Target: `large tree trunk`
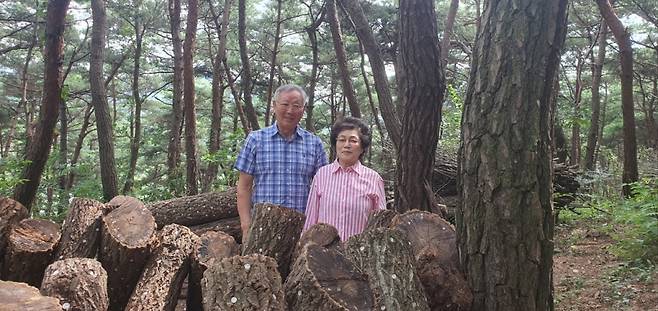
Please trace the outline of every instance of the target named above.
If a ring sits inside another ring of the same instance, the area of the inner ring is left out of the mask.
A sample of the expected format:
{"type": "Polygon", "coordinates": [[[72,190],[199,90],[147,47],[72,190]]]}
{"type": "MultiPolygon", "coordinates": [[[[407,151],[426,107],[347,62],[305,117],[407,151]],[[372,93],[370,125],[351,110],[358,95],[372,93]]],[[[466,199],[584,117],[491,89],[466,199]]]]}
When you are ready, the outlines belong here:
{"type": "Polygon", "coordinates": [[[573,111],[573,119],[571,131],[570,165],[577,166],[580,164],[581,152],[581,140],[580,135],[581,133],[579,120],[582,118],[581,109],[581,101],[583,88],[582,75],[583,65],[584,67],[585,56],[579,53],[576,68],[576,78],[574,92],[573,96],[574,96],[572,105],[573,111]]]}
{"type": "Polygon", "coordinates": [[[460,148],[460,195],[461,205],[456,214],[457,233],[462,265],[474,294],[473,310],[553,310],[552,286],[553,225],[550,143],[551,99],[554,77],[559,65],[560,50],[565,36],[567,0],[544,0],[526,1],[523,10],[510,10],[516,4],[509,0],[487,1],[472,58],[471,75],[462,118],[462,144],[460,148]]]}
{"type": "Polygon", "coordinates": [[[69,258],[79,257],[86,258],[94,258],[100,243],[100,221],[106,208],[104,204],[91,199],[75,198],[70,205],[67,217],[63,224],[62,233],[62,237],[54,259],[59,260],[69,258]]]}
{"type": "Polygon", "coordinates": [[[443,32],[443,36],[441,42],[440,51],[442,66],[445,76],[445,72],[448,62],[448,57],[451,44],[450,43],[450,39],[452,34],[455,21],[458,9],[459,4],[459,0],[451,0],[443,32]]]}
{"type": "Polygon", "coordinates": [[[179,186],[182,175],[179,166],[180,156],[181,130],[183,123],[183,58],[182,43],[180,38],[181,8],[180,0],[168,0],[168,8],[170,23],[170,29],[172,37],[173,61],[172,110],[169,126],[169,137],[167,163],[167,173],[169,188],[174,194],[183,194],[179,186]]]}
{"type": "Polygon", "coordinates": [[[54,129],[58,120],[60,97],[62,87],[61,72],[63,57],[63,35],[65,28],[66,14],[70,0],[53,0],[48,2],[45,30],[44,67],[43,93],[39,121],[34,138],[29,145],[24,159],[30,162],[22,172],[21,179],[27,180],[15,188],[13,196],[17,201],[22,203],[29,211],[34,200],[47,159],[51,148],[54,129]]]}
{"type": "Polygon", "coordinates": [[[126,311],[139,310],[162,310],[173,311],[176,305],[182,284],[189,271],[190,256],[194,248],[200,243],[199,238],[187,228],[176,224],[172,224],[164,227],[158,234],[158,240],[154,246],[150,257],[125,309],[126,311]]]}
{"type": "Polygon", "coordinates": [[[593,62],[592,69],[591,102],[591,108],[592,110],[590,126],[588,131],[588,135],[584,165],[586,170],[594,170],[596,162],[595,153],[600,123],[600,87],[602,74],[603,64],[605,60],[605,55],[607,43],[607,25],[603,19],[600,24],[600,27],[598,35],[598,52],[596,57],[593,62]]]}
{"type": "Polygon", "coordinates": [[[318,27],[322,22],[324,18],[324,9],[317,18],[314,17],[310,8],[309,9],[309,15],[311,19],[311,23],[308,27],[304,27],[309,39],[312,53],[312,67],[307,90],[306,90],[309,97],[306,107],[306,116],[305,129],[311,132],[315,132],[315,127],[313,117],[315,98],[315,91],[318,80],[319,62],[319,52],[317,36],[318,27]]]}
{"type": "Polygon", "coordinates": [[[250,129],[255,130],[260,128],[258,121],[257,115],[252,102],[251,68],[249,62],[246,33],[246,0],[238,0],[238,36],[240,55],[242,67],[241,83],[243,96],[244,96],[244,110],[247,120],[249,121],[250,129]]]}
{"type": "Polygon", "coordinates": [[[0,197],[0,273],[1,273],[5,254],[10,232],[12,228],[22,220],[28,217],[28,211],[22,204],[6,197],[0,197]]]}
{"type": "Polygon", "coordinates": [[[69,310],[94,311],[104,311],[108,309],[107,274],[99,262],[93,259],[85,258],[71,258],[57,261],[47,267],[41,287],[41,293],[49,296],[58,298],[61,305],[68,304],[69,310]]]}
{"type": "Polygon", "coordinates": [[[304,249],[295,263],[289,276],[284,284],[287,302],[289,310],[325,310],[329,311],[350,310],[374,310],[374,303],[373,294],[368,282],[367,276],[358,271],[358,269],[339,252],[314,244],[309,244],[304,249]]]}
{"type": "Polygon", "coordinates": [[[222,259],[231,257],[239,254],[239,247],[234,238],[223,232],[209,231],[200,236],[200,242],[195,247],[191,255],[191,266],[188,280],[187,305],[187,310],[202,310],[203,298],[201,282],[205,271],[210,267],[218,265],[222,259]]]}
{"type": "Polygon", "coordinates": [[[378,228],[363,233],[350,238],[347,242],[345,248],[346,257],[362,271],[368,275],[368,281],[374,294],[375,302],[375,309],[388,310],[430,310],[423,286],[416,272],[415,261],[409,241],[401,231],[382,228],[378,228]]]}
{"type": "Polygon", "coordinates": [[[53,256],[61,237],[59,225],[49,220],[25,219],[13,227],[9,234],[6,250],[4,254],[4,258],[2,274],[2,279],[27,283],[33,286],[40,287],[46,267],[51,263],[53,256]]]}
{"type": "Polygon", "coordinates": [[[287,309],[281,278],[276,269],[277,264],[272,258],[258,254],[243,256],[234,256],[223,260],[212,266],[205,272],[202,282],[202,287],[204,298],[204,310],[234,310],[238,311],[261,310],[302,310],[300,309],[287,309]]]}
{"type": "Polygon", "coordinates": [[[196,141],[196,123],[195,100],[195,80],[193,59],[196,43],[196,34],[198,18],[198,0],[188,0],[188,10],[186,30],[186,35],[184,45],[183,59],[184,63],[183,73],[184,79],[184,102],[186,162],[186,172],[187,195],[193,195],[198,193],[198,175],[196,141]]]}
{"type": "Polygon", "coordinates": [[[273,257],[277,262],[279,271],[285,280],[290,270],[292,254],[302,231],[305,219],[304,215],[292,209],[270,204],[256,204],[253,211],[252,222],[247,234],[246,241],[243,240],[242,256],[255,253],[273,257]]]}
{"type": "Polygon", "coordinates": [[[188,226],[208,223],[217,220],[234,217],[238,216],[236,207],[237,201],[235,189],[230,189],[224,192],[212,192],[189,196],[151,203],[146,206],[151,212],[159,228],[174,223],[188,226]]]}
{"type": "Polygon", "coordinates": [[[343,95],[346,96],[347,102],[350,108],[351,115],[358,118],[361,118],[361,113],[359,105],[352,82],[350,70],[342,36],[339,17],[336,5],[336,0],[326,0],[326,5],[327,19],[330,26],[334,50],[336,57],[336,61],[341,80],[343,91],[343,95]]]}
{"type": "Polygon", "coordinates": [[[621,81],[623,130],[623,148],[624,152],[622,180],[623,184],[622,192],[626,196],[631,195],[631,188],[630,183],[636,182],[638,178],[637,147],[635,128],[634,106],[633,99],[633,53],[629,31],[624,26],[614,12],[608,0],[595,0],[602,15],[612,32],[619,47],[619,51],[621,71],[620,77],[621,81]]]}
{"type": "Polygon", "coordinates": [[[402,138],[398,156],[396,200],[396,209],[400,212],[415,209],[426,211],[433,211],[434,199],[430,184],[441,119],[441,109],[445,87],[439,48],[434,2],[429,0],[401,0],[399,13],[400,23],[400,66],[404,76],[403,83],[400,87],[401,98],[405,99],[402,127],[402,138]]]}
{"type": "Polygon", "coordinates": [[[51,311],[62,311],[62,306],[57,298],[45,296],[41,295],[38,289],[23,283],[7,281],[0,281],[0,306],[6,310],[28,310],[51,311]]]}
{"type": "Polygon", "coordinates": [[[390,138],[397,150],[399,150],[401,139],[402,126],[394,105],[382,56],[378,43],[375,39],[371,28],[360,5],[358,0],[341,0],[346,10],[354,22],[356,32],[363,45],[369,60],[372,69],[379,105],[384,123],[390,138]]]}
{"type": "Polygon", "coordinates": [[[104,217],[102,221],[102,238],[98,257],[108,275],[108,290],[110,302],[109,310],[123,310],[127,303],[138,281],[149,255],[149,248],[153,241],[156,228],[155,220],[147,209],[137,204],[126,204],[117,208],[104,217]]]}

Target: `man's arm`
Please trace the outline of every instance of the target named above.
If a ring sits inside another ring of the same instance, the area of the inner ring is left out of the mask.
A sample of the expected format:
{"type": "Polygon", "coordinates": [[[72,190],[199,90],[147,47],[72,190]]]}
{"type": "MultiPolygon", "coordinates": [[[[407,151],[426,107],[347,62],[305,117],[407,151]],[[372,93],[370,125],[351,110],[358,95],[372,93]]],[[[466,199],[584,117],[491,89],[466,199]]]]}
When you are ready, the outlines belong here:
{"type": "Polygon", "coordinates": [[[248,230],[251,223],[251,211],[252,201],[251,201],[254,177],[250,175],[240,171],[237,187],[237,208],[240,219],[240,222],[243,236],[242,241],[245,242],[248,230]]]}

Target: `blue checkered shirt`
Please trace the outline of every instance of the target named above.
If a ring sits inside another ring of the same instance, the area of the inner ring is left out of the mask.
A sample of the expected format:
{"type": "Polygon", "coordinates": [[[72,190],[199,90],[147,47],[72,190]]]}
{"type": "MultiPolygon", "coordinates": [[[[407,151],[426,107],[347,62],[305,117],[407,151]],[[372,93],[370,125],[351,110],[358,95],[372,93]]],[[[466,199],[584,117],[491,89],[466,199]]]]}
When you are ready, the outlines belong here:
{"type": "Polygon", "coordinates": [[[267,202],[289,207],[304,214],[310,186],[312,179],[319,168],[327,164],[327,157],[320,139],[316,136],[298,126],[292,140],[288,141],[279,133],[276,124],[250,133],[247,138],[234,166],[238,171],[254,176],[254,188],[252,192],[252,204],[267,202]]]}

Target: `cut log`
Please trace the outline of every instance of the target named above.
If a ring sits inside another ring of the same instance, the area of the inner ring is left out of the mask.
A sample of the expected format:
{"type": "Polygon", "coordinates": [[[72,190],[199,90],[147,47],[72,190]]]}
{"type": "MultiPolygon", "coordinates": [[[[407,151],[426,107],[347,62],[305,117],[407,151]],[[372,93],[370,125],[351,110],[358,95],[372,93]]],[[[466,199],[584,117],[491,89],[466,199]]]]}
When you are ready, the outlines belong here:
{"type": "Polygon", "coordinates": [[[379,210],[372,214],[368,219],[365,230],[369,230],[377,228],[388,228],[392,220],[398,213],[394,210],[388,209],[383,210],[379,210]]]}
{"type": "Polygon", "coordinates": [[[337,251],[311,243],[306,246],[295,263],[288,278],[284,284],[287,302],[289,310],[374,310],[374,301],[372,291],[368,283],[367,276],[359,272],[353,264],[337,251]]]}
{"type": "Polygon", "coordinates": [[[428,302],[423,287],[415,270],[415,260],[412,253],[409,240],[399,231],[386,228],[375,228],[354,236],[347,241],[345,248],[345,255],[358,269],[368,275],[368,282],[374,294],[376,310],[429,310],[428,302]]]}
{"type": "Polygon", "coordinates": [[[189,226],[192,231],[199,236],[203,235],[205,232],[212,231],[221,231],[230,235],[237,241],[242,241],[242,233],[239,216],[230,218],[222,219],[207,223],[197,225],[189,226]]]}
{"type": "MultiPolygon", "coordinates": [[[[205,272],[202,280],[203,304],[205,311],[220,310],[249,311],[254,310],[286,310],[285,300],[281,277],[276,269],[277,263],[273,258],[257,254],[242,256],[235,256],[223,259],[217,264],[208,268],[205,272]]],[[[301,309],[289,309],[293,310],[303,310],[301,309]]]]}
{"type": "Polygon", "coordinates": [[[36,287],[40,287],[46,267],[51,263],[53,256],[61,237],[59,225],[49,220],[29,219],[24,219],[11,229],[6,250],[3,268],[2,279],[13,281],[24,282],[36,287]]]}
{"type": "Polygon", "coordinates": [[[11,227],[28,217],[28,211],[22,204],[12,199],[5,197],[0,197],[0,273],[2,270],[2,265],[4,258],[5,251],[11,227]]]}
{"type": "Polygon", "coordinates": [[[147,310],[166,310],[171,311],[175,309],[182,284],[189,271],[190,256],[193,250],[200,242],[199,238],[186,227],[175,224],[171,224],[164,227],[158,234],[158,239],[152,254],[132,295],[125,309],[126,311],[147,310]]]}
{"type": "Polygon", "coordinates": [[[472,298],[472,293],[463,274],[459,271],[459,261],[456,240],[455,228],[449,223],[435,214],[414,210],[406,213],[396,216],[391,223],[391,227],[401,231],[411,243],[411,247],[416,261],[416,267],[418,275],[424,287],[431,310],[470,310],[472,298]]]}
{"type": "Polygon", "coordinates": [[[223,192],[212,192],[189,196],[151,203],[146,205],[153,215],[159,228],[174,223],[189,226],[211,222],[216,220],[237,217],[237,203],[236,192],[233,188],[223,192]]]}
{"type": "Polygon", "coordinates": [[[97,252],[100,241],[100,221],[103,215],[106,205],[94,200],[82,198],[74,198],[71,202],[67,217],[63,224],[62,231],[62,239],[55,255],[56,260],[78,257],[87,258],[94,258],[97,252]]]}
{"type": "Polygon", "coordinates": [[[104,217],[102,221],[102,234],[99,256],[99,260],[108,274],[108,291],[110,303],[109,310],[123,310],[134,288],[138,281],[149,255],[149,245],[154,239],[156,226],[155,221],[149,210],[142,206],[124,205],[117,208],[104,217]]]}
{"type": "Polygon", "coordinates": [[[117,208],[124,206],[130,206],[138,208],[144,207],[144,203],[138,199],[130,196],[118,195],[111,199],[106,205],[106,209],[105,214],[107,214],[117,208]]]}
{"type": "Polygon", "coordinates": [[[187,309],[192,310],[202,310],[202,299],[201,280],[205,271],[210,267],[217,265],[222,259],[234,256],[239,254],[239,247],[232,236],[220,231],[208,231],[200,236],[200,244],[195,247],[191,257],[191,268],[188,280],[189,280],[187,296],[187,309]]]}
{"type": "Polygon", "coordinates": [[[45,272],[43,282],[41,288],[41,294],[58,298],[62,305],[69,304],[67,310],[94,311],[102,311],[107,310],[108,306],[107,281],[107,274],[98,261],[88,258],[68,258],[70,259],[59,260],[48,266],[45,272]]]}
{"type": "Polygon", "coordinates": [[[305,215],[288,208],[271,204],[256,204],[253,211],[252,222],[247,234],[247,238],[243,245],[242,255],[255,254],[253,253],[262,254],[274,258],[277,262],[278,266],[278,270],[281,274],[283,279],[285,279],[290,269],[292,254],[302,231],[305,219],[305,215]]]}
{"type": "Polygon", "coordinates": [[[336,248],[341,246],[340,242],[341,242],[337,229],[333,226],[325,223],[316,223],[303,233],[295,249],[291,262],[294,264],[295,260],[301,253],[307,244],[313,243],[326,248],[336,248]]]}
{"type": "Polygon", "coordinates": [[[6,281],[0,281],[0,310],[4,310],[11,311],[15,310],[28,311],[62,311],[62,306],[57,298],[44,296],[40,294],[39,290],[35,287],[30,286],[25,283],[6,281]]]}

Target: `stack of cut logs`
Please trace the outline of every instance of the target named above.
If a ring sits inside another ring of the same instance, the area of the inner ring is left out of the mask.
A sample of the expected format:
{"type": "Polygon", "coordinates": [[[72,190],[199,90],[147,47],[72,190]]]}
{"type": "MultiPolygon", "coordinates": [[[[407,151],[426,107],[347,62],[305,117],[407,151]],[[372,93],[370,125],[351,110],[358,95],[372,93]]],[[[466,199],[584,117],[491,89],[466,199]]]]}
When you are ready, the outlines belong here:
{"type": "Polygon", "coordinates": [[[251,227],[241,246],[235,242],[243,240],[237,216],[235,191],[231,189],[225,192],[208,193],[147,204],[131,197],[119,196],[105,204],[89,199],[76,198],[71,203],[67,217],[62,226],[47,220],[29,219],[26,208],[9,198],[0,198],[0,310],[7,310],[469,310],[472,294],[458,265],[455,231],[451,224],[434,214],[415,210],[401,215],[387,209],[373,214],[364,233],[341,242],[335,227],[325,224],[317,224],[301,235],[305,217],[295,211],[271,204],[255,205],[251,227]]]}

